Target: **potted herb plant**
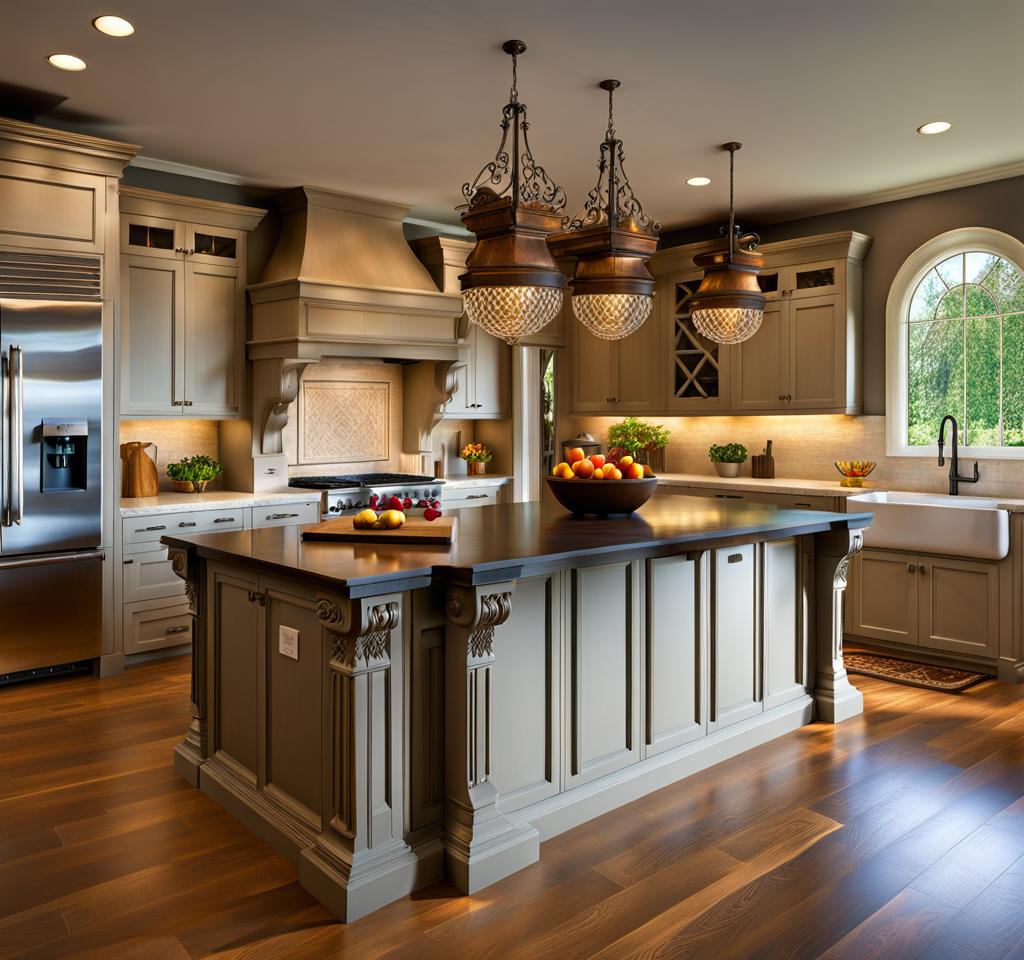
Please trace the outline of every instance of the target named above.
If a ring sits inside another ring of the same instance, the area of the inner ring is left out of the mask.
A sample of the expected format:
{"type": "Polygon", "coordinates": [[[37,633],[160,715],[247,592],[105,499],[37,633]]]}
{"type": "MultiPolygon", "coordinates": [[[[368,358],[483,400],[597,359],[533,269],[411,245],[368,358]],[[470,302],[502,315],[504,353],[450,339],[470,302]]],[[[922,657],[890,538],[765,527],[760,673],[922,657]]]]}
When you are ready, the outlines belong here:
{"type": "Polygon", "coordinates": [[[637,462],[650,465],[658,469],[660,465],[651,463],[652,457],[666,446],[670,437],[669,431],[661,425],[655,425],[634,417],[629,417],[608,428],[607,440],[609,451],[609,458],[615,460],[625,454],[632,456],[637,462]]]}
{"type": "Polygon", "coordinates": [[[485,444],[478,442],[469,442],[462,449],[459,455],[467,464],[467,473],[472,476],[485,475],[487,463],[491,461],[493,453],[485,444]]]}
{"type": "Polygon", "coordinates": [[[747,449],[741,443],[731,443],[723,445],[714,444],[709,448],[708,456],[720,477],[735,477],[739,476],[740,466],[747,460],[748,454],[747,449]]]}
{"type": "Polygon", "coordinates": [[[190,456],[176,462],[168,464],[166,470],[176,489],[180,492],[204,492],[208,484],[222,473],[223,468],[217,460],[204,455],[190,456]]]}

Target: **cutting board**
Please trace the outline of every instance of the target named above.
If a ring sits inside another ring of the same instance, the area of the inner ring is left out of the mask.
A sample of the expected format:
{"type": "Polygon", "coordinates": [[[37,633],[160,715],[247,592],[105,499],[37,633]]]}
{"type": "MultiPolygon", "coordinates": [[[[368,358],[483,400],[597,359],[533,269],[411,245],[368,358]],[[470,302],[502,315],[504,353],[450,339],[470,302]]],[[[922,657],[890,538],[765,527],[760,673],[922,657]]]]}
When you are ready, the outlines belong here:
{"type": "Polygon", "coordinates": [[[457,522],[455,517],[440,517],[430,522],[421,517],[409,517],[401,527],[392,530],[382,529],[354,529],[352,517],[341,517],[323,521],[315,527],[304,529],[302,536],[305,541],[363,542],[409,544],[448,544],[455,541],[457,522]]]}

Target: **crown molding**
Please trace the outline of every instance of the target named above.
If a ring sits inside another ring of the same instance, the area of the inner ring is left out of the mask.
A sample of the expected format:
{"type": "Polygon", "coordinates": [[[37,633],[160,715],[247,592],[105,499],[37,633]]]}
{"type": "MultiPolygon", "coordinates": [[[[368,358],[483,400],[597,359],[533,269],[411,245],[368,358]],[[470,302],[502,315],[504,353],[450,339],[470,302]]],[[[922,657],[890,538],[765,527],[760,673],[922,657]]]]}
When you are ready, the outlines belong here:
{"type": "Polygon", "coordinates": [[[0,117],[0,156],[6,159],[107,176],[120,177],[125,166],[138,153],[138,145],[68,131],[49,128],[0,117]]]}
{"type": "Polygon", "coordinates": [[[197,211],[201,211],[203,224],[247,231],[253,230],[268,212],[264,209],[199,198],[187,197],[121,184],[118,190],[120,211],[138,215],[161,216],[173,219],[188,220],[194,219],[197,211]]]}
{"type": "Polygon", "coordinates": [[[229,173],[147,156],[141,155],[135,157],[129,165],[134,167],[162,172],[190,178],[212,181],[240,187],[253,186],[247,178],[229,173]]]}

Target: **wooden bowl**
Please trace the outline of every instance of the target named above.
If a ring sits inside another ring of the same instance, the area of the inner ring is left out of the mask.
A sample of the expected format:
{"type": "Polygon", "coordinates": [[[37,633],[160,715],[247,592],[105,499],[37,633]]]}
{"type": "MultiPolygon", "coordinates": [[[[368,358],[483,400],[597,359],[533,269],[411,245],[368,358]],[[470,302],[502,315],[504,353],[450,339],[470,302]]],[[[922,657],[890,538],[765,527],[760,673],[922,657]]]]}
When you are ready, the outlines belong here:
{"type": "Polygon", "coordinates": [[[605,518],[626,518],[650,499],[657,487],[657,478],[611,480],[577,479],[564,479],[549,476],[545,478],[552,493],[560,504],[576,516],[590,515],[605,518]]]}

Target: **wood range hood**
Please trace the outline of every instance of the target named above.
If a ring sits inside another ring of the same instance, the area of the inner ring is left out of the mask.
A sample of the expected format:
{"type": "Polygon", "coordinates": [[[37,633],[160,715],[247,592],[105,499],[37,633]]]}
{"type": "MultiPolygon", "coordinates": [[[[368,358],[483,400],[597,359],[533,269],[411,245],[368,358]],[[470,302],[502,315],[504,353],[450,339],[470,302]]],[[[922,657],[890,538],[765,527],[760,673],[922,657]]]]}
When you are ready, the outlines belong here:
{"type": "Polygon", "coordinates": [[[406,374],[420,385],[430,384],[429,396],[417,388],[415,408],[406,402],[403,450],[421,452],[455,387],[453,368],[460,360],[459,318],[464,314],[461,295],[441,292],[403,236],[403,221],[411,207],[304,186],[279,195],[273,200],[282,220],[277,244],[260,281],[248,287],[252,308],[252,338],[248,343],[248,357],[252,361],[258,453],[268,455],[281,453],[281,431],[288,420],[288,411],[297,394],[299,377],[305,366],[326,358],[371,358],[415,363],[416,373],[406,374]]]}

